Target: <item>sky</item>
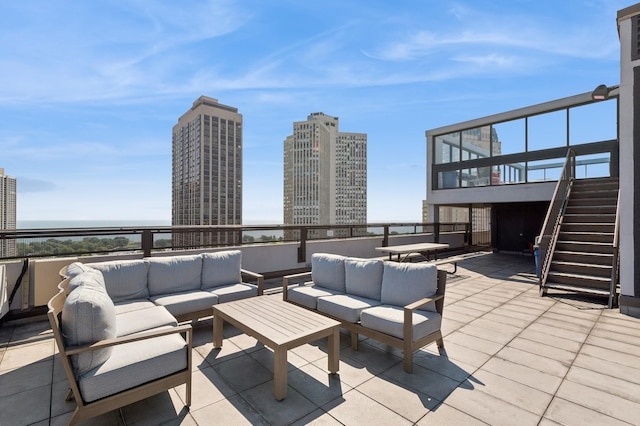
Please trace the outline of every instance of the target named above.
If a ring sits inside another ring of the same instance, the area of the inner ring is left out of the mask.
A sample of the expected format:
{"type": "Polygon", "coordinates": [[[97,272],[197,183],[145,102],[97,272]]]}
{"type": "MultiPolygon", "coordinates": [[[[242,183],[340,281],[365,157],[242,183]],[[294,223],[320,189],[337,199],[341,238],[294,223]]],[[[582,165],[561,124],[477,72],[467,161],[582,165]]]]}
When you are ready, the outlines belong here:
{"type": "Polygon", "coordinates": [[[17,220],[138,220],[171,223],[171,129],[199,96],[205,95],[238,109],[243,116],[243,223],[282,224],[283,140],[292,133],[293,123],[316,111],[339,117],[341,131],[368,134],[368,222],[419,222],[426,193],[426,130],[590,91],[600,84],[619,84],[619,44],[615,13],[633,4],[633,0],[486,0],[437,1],[427,0],[327,0],[320,2],[292,0],[134,0],[123,2],[100,0],[31,0],[0,3],[0,168],[18,180],[17,220]]]}

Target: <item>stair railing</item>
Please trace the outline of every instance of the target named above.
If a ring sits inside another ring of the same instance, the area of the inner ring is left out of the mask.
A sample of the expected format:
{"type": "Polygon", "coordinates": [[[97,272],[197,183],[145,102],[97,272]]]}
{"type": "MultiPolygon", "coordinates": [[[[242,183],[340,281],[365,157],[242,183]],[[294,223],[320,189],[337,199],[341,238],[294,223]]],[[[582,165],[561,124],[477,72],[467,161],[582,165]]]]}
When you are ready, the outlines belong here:
{"type": "Polygon", "coordinates": [[[616,301],[615,299],[617,292],[617,286],[619,267],[618,259],[619,249],[619,233],[620,197],[618,193],[617,202],[613,241],[613,247],[612,266],[610,287],[610,291],[608,303],[608,308],[611,309],[613,308],[616,301]]]}
{"type": "Polygon", "coordinates": [[[569,149],[559,178],[540,234],[536,239],[540,264],[539,286],[541,295],[543,294],[543,287],[546,282],[553,252],[558,237],[560,225],[565,209],[572,182],[575,177],[575,151],[569,149]]]}

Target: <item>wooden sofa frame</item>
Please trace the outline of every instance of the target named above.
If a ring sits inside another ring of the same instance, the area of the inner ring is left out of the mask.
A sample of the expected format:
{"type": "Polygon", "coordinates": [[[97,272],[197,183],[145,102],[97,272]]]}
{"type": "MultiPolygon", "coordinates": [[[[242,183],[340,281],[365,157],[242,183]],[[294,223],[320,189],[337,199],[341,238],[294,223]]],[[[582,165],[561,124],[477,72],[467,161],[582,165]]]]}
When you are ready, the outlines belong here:
{"type": "MultiPolygon", "coordinates": [[[[413,312],[423,306],[431,302],[435,302],[436,310],[442,317],[443,312],[447,273],[445,270],[437,270],[437,290],[435,295],[430,298],[424,298],[408,305],[404,306],[404,323],[403,332],[404,338],[402,339],[363,326],[359,323],[352,323],[316,310],[313,311],[341,322],[341,327],[349,331],[351,336],[351,346],[353,350],[358,350],[359,335],[361,334],[379,341],[383,343],[403,350],[403,368],[408,373],[412,373],[413,363],[413,352],[435,341],[439,349],[444,347],[443,337],[440,329],[435,332],[414,341],[413,336],[413,330],[411,322],[413,312]]],[[[288,300],[288,290],[289,282],[293,280],[300,280],[311,277],[311,272],[295,274],[283,277],[283,300],[290,302],[307,309],[313,310],[307,307],[288,300]]]]}
{"type": "Polygon", "coordinates": [[[66,298],[66,291],[64,286],[59,286],[60,290],[48,303],[48,316],[61,359],[70,387],[66,400],[75,399],[77,406],[69,423],[71,425],[83,420],[100,415],[144,399],[180,385],[186,384],[185,406],[188,410],[191,404],[192,364],[192,347],[193,343],[192,328],[189,324],[137,333],[136,334],[100,341],[90,345],[83,346],[67,347],[62,336],[61,321],[60,317],[66,298]],[[176,333],[180,333],[184,335],[187,346],[187,367],[183,370],[98,400],[87,403],[83,400],[73,368],[70,357],[85,352],[116,345],[159,337],[176,333]]]}

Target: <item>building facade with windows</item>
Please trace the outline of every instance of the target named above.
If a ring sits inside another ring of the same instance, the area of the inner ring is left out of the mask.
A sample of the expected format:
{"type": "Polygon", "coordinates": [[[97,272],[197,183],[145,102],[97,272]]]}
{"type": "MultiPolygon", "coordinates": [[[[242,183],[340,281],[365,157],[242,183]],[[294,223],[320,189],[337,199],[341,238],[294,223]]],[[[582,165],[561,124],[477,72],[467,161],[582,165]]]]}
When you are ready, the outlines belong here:
{"type": "MultiPolygon", "coordinates": [[[[172,226],[207,225],[242,225],[242,117],[237,108],[221,104],[215,99],[201,95],[195,102],[190,109],[180,117],[172,132],[172,226]]],[[[173,234],[174,245],[183,247],[210,243],[232,243],[233,237],[229,234],[173,234]]]]}
{"type": "MultiPolygon", "coordinates": [[[[0,167],[0,229],[11,230],[16,229],[17,221],[16,205],[17,186],[17,182],[15,178],[8,176],[4,174],[4,169],[0,167]]],[[[0,241],[0,257],[11,257],[16,256],[16,240],[9,239],[0,241]]]]}
{"type": "MultiPolygon", "coordinates": [[[[284,224],[313,225],[340,224],[338,225],[362,224],[367,222],[367,134],[361,133],[339,132],[339,118],[319,112],[308,115],[307,120],[293,123],[293,133],[284,140],[284,191],[283,210],[284,224]]],[[[319,235],[324,235],[322,231],[313,231],[319,235]]]]}

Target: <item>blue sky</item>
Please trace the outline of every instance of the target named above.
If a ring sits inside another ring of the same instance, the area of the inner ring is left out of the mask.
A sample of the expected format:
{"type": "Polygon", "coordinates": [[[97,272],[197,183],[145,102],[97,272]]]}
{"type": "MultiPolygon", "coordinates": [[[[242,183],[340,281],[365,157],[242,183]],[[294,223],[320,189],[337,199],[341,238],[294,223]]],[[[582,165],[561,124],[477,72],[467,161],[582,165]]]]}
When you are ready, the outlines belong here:
{"type": "Polygon", "coordinates": [[[477,1],[387,0],[310,2],[289,0],[199,0],[67,1],[33,0],[2,2],[0,12],[0,167],[18,179],[18,220],[156,220],[169,224],[171,216],[171,128],[197,97],[204,94],[239,109],[244,117],[244,223],[282,223],[282,150],[284,137],[292,133],[292,123],[320,111],[340,118],[341,131],[368,133],[368,221],[420,221],[426,178],[425,130],[589,91],[602,83],[611,85],[619,83],[619,46],[615,12],[634,3],[630,0],[532,0],[477,1]]]}

